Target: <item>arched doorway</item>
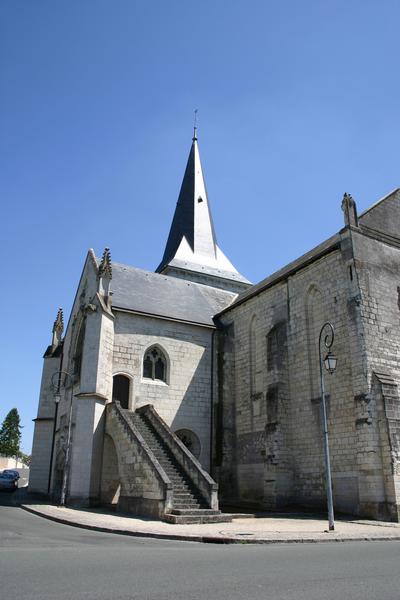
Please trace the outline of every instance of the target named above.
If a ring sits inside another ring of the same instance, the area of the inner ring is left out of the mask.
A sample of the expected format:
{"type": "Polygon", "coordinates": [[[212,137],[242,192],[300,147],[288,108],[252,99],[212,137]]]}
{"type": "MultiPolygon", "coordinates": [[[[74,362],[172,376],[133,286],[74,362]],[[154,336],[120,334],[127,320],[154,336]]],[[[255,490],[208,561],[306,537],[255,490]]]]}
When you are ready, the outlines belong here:
{"type": "Polygon", "coordinates": [[[113,378],[112,402],[118,401],[123,409],[129,409],[130,387],[130,380],[127,376],[120,374],[113,376],[113,378]]]}
{"type": "Polygon", "coordinates": [[[201,450],[201,446],[200,441],[197,435],[193,431],[186,429],[181,429],[175,432],[177,436],[184,444],[187,448],[193,455],[197,460],[200,456],[201,450]]]}

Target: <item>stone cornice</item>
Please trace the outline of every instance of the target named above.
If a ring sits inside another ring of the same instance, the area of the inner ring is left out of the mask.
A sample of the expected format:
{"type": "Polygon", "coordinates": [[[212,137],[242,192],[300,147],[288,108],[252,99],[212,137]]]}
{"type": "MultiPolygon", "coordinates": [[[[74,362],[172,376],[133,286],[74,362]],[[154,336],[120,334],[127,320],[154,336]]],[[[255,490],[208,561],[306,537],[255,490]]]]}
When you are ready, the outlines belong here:
{"type": "Polygon", "coordinates": [[[77,398],[94,398],[107,402],[109,401],[109,398],[108,398],[102,394],[95,392],[82,392],[74,395],[77,398]]]}

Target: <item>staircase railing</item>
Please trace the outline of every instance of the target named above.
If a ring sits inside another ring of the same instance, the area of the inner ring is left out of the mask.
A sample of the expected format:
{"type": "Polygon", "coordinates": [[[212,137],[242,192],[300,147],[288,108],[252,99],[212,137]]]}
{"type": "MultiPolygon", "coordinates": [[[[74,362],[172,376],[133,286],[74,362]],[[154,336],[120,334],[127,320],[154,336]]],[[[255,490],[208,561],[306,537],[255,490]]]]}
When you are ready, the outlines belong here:
{"type": "Polygon", "coordinates": [[[218,509],[218,485],[202,467],[198,460],[194,457],[184,444],[165,422],[156,411],[153,406],[149,404],[139,408],[135,411],[145,417],[150,423],[166,444],[178,462],[200,492],[211,509],[218,509]]]}
{"type": "Polygon", "coordinates": [[[142,450],[142,456],[151,467],[154,474],[161,484],[164,490],[165,504],[165,513],[172,507],[173,501],[173,485],[171,481],[160,464],[153,452],[148,445],[135,425],[125,414],[118,401],[110,403],[107,407],[107,411],[113,411],[116,416],[133,443],[142,450]]]}

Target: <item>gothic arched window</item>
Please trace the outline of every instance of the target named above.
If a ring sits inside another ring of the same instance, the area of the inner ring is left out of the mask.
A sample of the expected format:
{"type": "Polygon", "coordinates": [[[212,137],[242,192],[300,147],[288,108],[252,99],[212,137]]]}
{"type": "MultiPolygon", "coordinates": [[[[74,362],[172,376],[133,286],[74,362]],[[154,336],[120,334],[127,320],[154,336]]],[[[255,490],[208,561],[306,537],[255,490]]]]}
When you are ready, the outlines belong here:
{"type": "Polygon", "coordinates": [[[146,351],[144,355],[143,362],[143,377],[147,379],[156,380],[166,382],[167,380],[167,362],[166,358],[164,354],[159,347],[153,346],[146,351]]]}

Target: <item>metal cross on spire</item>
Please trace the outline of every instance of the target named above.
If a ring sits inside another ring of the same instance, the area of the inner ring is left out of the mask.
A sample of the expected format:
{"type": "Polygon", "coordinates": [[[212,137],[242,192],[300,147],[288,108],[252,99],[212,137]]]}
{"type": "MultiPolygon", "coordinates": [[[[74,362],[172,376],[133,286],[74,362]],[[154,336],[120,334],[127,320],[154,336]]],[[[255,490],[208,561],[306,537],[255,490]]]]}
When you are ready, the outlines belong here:
{"type": "Polygon", "coordinates": [[[198,110],[197,107],[194,111],[194,128],[193,141],[197,140],[197,116],[198,110]]]}

